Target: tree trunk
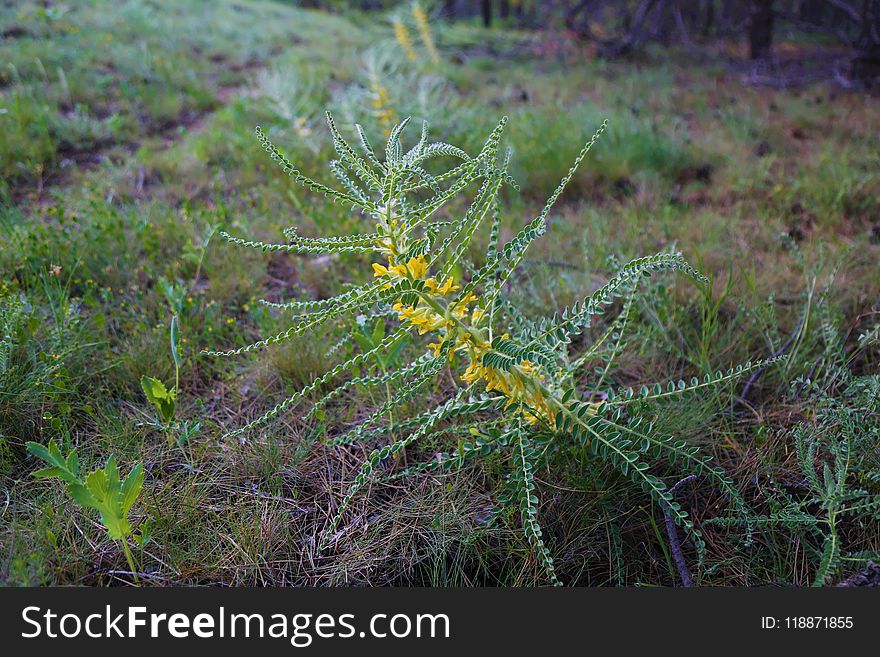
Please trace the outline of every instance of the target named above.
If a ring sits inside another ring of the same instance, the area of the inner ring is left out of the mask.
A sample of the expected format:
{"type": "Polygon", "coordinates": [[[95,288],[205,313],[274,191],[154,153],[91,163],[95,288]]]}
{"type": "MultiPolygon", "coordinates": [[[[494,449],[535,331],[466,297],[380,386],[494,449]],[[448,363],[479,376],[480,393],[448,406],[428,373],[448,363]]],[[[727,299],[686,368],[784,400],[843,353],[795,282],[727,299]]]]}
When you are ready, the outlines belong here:
{"type": "Polygon", "coordinates": [[[704,18],[702,28],[702,32],[703,36],[707,37],[711,34],[714,27],[715,19],[715,5],[714,0],[709,0],[705,4],[704,18]]]}
{"type": "Polygon", "coordinates": [[[563,23],[567,29],[578,34],[582,37],[588,37],[590,32],[588,23],[579,20],[579,16],[587,6],[589,0],[581,0],[573,6],[569,7],[564,7],[563,23]],[[584,27],[580,27],[581,22],[584,27]]]}
{"type": "Polygon", "coordinates": [[[772,56],[772,48],[774,19],[773,0],[752,0],[750,10],[750,26],[749,30],[750,46],[750,59],[768,61],[772,56]]]}
{"type": "Polygon", "coordinates": [[[869,89],[880,81],[880,0],[863,0],[861,15],[861,33],[855,45],[856,55],[852,63],[852,68],[851,72],[852,78],[863,84],[869,89]]]}
{"type": "Polygon", "coordinates": [[[525,3],[521,0],[516,5],[514,9],[515,16],[517,20],[518,25],[523,26],[526,22],[527,16],[525,3]]]}
{"type": "Polygon", "coordinates": [[[826,16],[826,11],[828,3],[824,0],[805,0],[799,4],[799,18],[804,22],[811,25],[821,26],[826,16]]]}
{"type": "Polygon", "coordinates": [[[501,0],[499,8],[499,15],[501,19],[507,19],[510,14],[510,0],[501,0]]]}
{"type": "Polygon", "coordinates": [[[482,0],[482,17],[484,26],[487,28],[491,27],[492,19],[492,4],[491,0],[482,0]]]}

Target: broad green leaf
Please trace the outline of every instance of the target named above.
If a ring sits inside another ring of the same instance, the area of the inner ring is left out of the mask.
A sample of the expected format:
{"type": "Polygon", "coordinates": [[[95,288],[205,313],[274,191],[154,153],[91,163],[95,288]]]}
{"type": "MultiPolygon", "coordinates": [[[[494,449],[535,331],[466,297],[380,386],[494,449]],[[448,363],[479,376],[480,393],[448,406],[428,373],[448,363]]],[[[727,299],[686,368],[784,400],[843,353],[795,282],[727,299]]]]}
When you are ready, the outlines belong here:
{"type": "Polygon", "coordinates": [[[163,420],[167,423],[169,423],[174,419],[175,411],[175,403],[173,397],[160,403],[159,410],[163,420]]]}
{"type": "Polygon", "coordinates": [[[168,398],[168,392],[163,382],[155,378],[145,376],[141,378],[141,384],[148,401],[158,407],[160,403],[168,398]]]}
{"type": "Polygon", "coordinates": [[[32,473],[32,476],[39,478],[46,478],[63,477],[64,471],[56,466],[52,466],[46,468],[40,469],[32,473]]]}
{"type": "Polygon", "coordinates": [[[127,518],[111,513],[107,513],[101,512],[102,521],[106,528],[111,539],[116,540],[121,540],[127,537],[131,532],[131,525],[127,518]]]}
{"type": "Polygon", "coordinates": [[[131,471],[122,485],[122,498],[121,502],[122,506],[122,512],[127,515],[139,495],[143,485],[144,479],[144,473],[142,465],[137,463],[131,471]]]}
{"type": "Polygon", "coordinates": [[[52,440],[47,447],[33,441],[27,444],[28,452],[49,463],[50,467],[37,470],[32,475],[38,478],[60,478],[68,482],[68,491],[72,499],[83,507],[97,510],[111,538],[115,540],[125,539],[132,531],[127,515],[140,493],[144,478],[143,467],[139,464],[134,466],[124,482],[120,481],[119,471],[114,454],[110,456],[102,469],[97,469],[88,474],[84,482],[80,480],[77,474],[79,463],[76,451],[72,449],[65,460],[56,442],[52,440]]]}
{"type": "Polygon", "coordinates": [[[92,472],[86,477],[85,484],[87,489],[100,504],[105,505],[110,496],[111,491],[107,474],[104,470],[98,469],[92,472]]]}
{"type": "Polygon", "coordinates": [[[26,445],[27,450],[33,455],[51,464],[58,464],[46,447],[38,443],[31,441],[29,441],[26,445]]]}
{"type": "Polygon", "coordinates": [[[352,336],[362,350],[366,352],[372,350],[374,346],[368,337],[358,332],[354,332],[352,336]]]}
{"type": "Polygon", "coordinates": [[[177,392],[175,389],[168,390],[162,381],[152,377],[143,376],[141,380],[141,384],[148,401],[157,409],[162,420],[167,423],[171,422],[174,418],[175,412],[175,403],[177,392]]]}
{"type": "Polygon", "coordinates": [[[78,477],[79,464],[77,452],[75,449],[71,450],[67,457],[67,468],[73,475],[78,477]]]}
{"type": "Polygon", "coordinates": [[[78,466],[78,461],[75,449],[65,459],[53,438],[47,447],[33,441],[26,443],[27,450],[33,455],[48,463],[51,467],[40,469],[34,473],[34,477],[43,478],[59,477],[71,484],[79,481],[77,474],[78,466]]]}
{"type": "Polygon", "coordinates": [[[96,499],[86,487],[86,486],[80,483],[79,483],[69,485],[68,491],[74,501],[84,507],[101,511],[100,501],[96,499]]]}
{"type": "Polygon", "coordinates": [[[386,357],[386,362],[390,365],[394,363],[402,350],[407,344],[409,341],[409,336],[403,334],[399,339],[394,342],[388,349],[386,357]]]}
{"type": "Polygon", "coordinates": [[[62,453],[59,447],[54,439],[50,441],[48,448],[50,454],[52,457],[54,462],[60,465],[65,463],[62,453]]]}
{"type": "Polygon", "coordinates": [[[120,478],[114,455],[110,455],[105,464],[104,471],[108,481],[108,491],[113,492],[120,488],[120,478]]]}

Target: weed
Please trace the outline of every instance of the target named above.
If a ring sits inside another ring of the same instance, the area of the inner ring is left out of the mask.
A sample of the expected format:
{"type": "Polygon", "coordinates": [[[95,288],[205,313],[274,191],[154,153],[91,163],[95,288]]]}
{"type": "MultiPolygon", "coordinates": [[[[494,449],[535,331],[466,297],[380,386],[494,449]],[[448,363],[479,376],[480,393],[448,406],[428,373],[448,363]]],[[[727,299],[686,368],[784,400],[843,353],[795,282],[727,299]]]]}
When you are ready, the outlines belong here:
{"type": "Polygon", "coordinates": [[[305,177],[257,128],[258,137],[272,157],[294,181],[334,201],[357,207],[375,225],[375,232],[338,237],[306,238],[288,228],[286,245],[252,241],[221,234],[232,243],[269,252],[371,254],[384,260],[371,264],[375,280],[323,301],[292,301],[274,306],[294,311],[294,324],[281,333],[240,348],[208,354],[231,357],[306,334],[325,322],[376,308],[396,312],[400,327],[331,370],[260,417],[228,435],[237,435],[266,423],[341,374],[390,350],[410,331],[432,337],[424,356],[377,376],[341,384],[314,405],[307,417],[355,382],[361,385],[385,385],[390,398],[357,427],[327,441],[332,445],[351,445],[395,435],[391,443],[372,450],[323,534],[319,549],[331,541],[354,496],[408,446],[431,435],[442,423],[456,419],[455,432],[473,437],[459,441],[458,449],[409,471],[449,468],[471,458],[503,453],[509,469],[504,500],[519,510],[525,534],[553,583],[559,583],[538,519],[535,473],[558,450],[578,444],[588,456],[608,462],[667,510],[675,522],[690,532],[702,554],[701,534],[652,468],[664,456],[691,472],[706,474],[729,495],[741,515],[748,514],[732,481],[685,442],[654,431],[649,408],[670,398],[693,394],[738,377],[768,363],[749,364],[704,378],[615,391],[604,386],[608,365],[586,390],[578,390],[574,382],[578,368],[602,356],[609,365],[620,353],[629,307],[642,278],[664,271],[679,271],[703,284],[706,279],[674,252],[632,260],[594,294],[539,322],[518,322],[516,310],[502,293],[531,243],[546,232],[549,212],[604,129],[605,123],[586,145],[539,214],[503,246],[499,244],[498,192],[503,184],[515,185],[507,171],[510,155],[498,157],[498,148],[507,120],[503,118],[475,157],[447,143],[429,143],[426,122],[417,145],[405,151],[400,138],[408,120],[393,128],[381,162],[360,125],[357,129],[362,156],[345,141],[328,113],[328,123],[339,160],[331,169],[344,188],[338,191],[305,177]],[[457,370],[460,362],[462,384],[442,403],[405,420],[390,413],[413,399],[449,365],[457,370]],[[572,362],[569,346],[620,298],[625,300],[623,309],[602,337],[572,362]],[[480,188],[463,217],[452,222],[435,219],[441,208],[476,181],[480,188]],[[469,243],[483,224],[489,223],[489,246],[482,265],[467,261],[469,243]],[[437,174],[423,168],[433,158],[454,158],[458,165],[437,174]],[[495,414],[488,428],[482,416],[495,414]],[[469,281],[457,272],[470,272],[469,281]]]}
{"type": "MultiPolygon", "coordinates": [[[[120,474],[113,454],[108,458],[103,469],[98,468],[81,479],[79,473],[79,461],[76,449],[71,449],[65,458],[55,441],[51,440],[47,447],[35,442],[27,442],[27,448],[30,453],[46,462],[50,465],[34,472],[33,476],[41,479],[58,478],[66,483],[68,492],[72,499],[85,508],[97,510],[110,538],[119,541],[131,570],[135,584],[139,584],[137,571],[127,540],[132,533],[132,528],[128,515],[140,494],[144,479],[143,467],[139,464],[135,465],[124,480],[120,480],[120,474]]],[[[142,534],[138,542],[143,545],[148,539],[142,534]]]]}

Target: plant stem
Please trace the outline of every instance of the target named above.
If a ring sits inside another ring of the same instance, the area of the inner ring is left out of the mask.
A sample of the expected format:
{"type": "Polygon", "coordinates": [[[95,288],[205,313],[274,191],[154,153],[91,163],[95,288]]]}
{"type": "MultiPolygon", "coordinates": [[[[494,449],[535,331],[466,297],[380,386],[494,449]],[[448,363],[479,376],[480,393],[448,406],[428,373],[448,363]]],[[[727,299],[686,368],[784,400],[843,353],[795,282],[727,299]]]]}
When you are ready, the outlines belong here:
{"type": "Polygon", "coordinates": [[[140,586],[137,570],[135,566],[133,558],[127,543],[127,541],[124,537],[121,541],[124,553],[127,561],[131,570],[135,586],[140,586]]]}
{"type": "MultiPolygon", "coordinates": [[[[394,426],[393,414],[393,410],[391,407],[392,394],[389,382],[386,379],[385,384],[386,398],[389,405],[388,416],[389,424],[389,428],[394,426]]],[[[381,365],[381,370],[384,378],[387,374],[387,368],[383,365],[381,365]]],[[[393,440],[393,433],[392,438],[393,440]]]]}

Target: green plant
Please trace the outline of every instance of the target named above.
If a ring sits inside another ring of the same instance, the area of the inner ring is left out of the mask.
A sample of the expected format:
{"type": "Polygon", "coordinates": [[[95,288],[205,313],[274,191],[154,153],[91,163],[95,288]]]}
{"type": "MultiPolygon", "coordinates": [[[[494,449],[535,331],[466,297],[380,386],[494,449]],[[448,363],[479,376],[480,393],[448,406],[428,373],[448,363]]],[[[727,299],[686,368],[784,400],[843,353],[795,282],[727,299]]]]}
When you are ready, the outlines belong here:
{"type": "Polygon", "coordinates": [[[0,282],[0,415],[4,418],[6,431],[23,439],[34,437],[42,419],[51,421],[53,431],[62,430],[55,413],[64,416],[70,412],[69,399],[74,377],[71,364],[79,354],[82,325],[79,305],[71,301],[67,284],[58,283],[55,276],[41,275],[39,283],[45,291],[47,302],[43,307],[37,305],[37,295],[29,296],[9,290],[7,282],[0,282]]]}
{"type": "MultiPolygon", "coordinates": [[[[71,449],[65,458],[55,440],[50,440],[48,447],[32,441],[27,443],[27,450],[50,465],[36,471],[32,475],[38,478],[58,478],[66,483],[68,492],[73,500],[85,508],[97,510],[110,538],[120,543],[136,584],[140,582],[127,539],[132,533],[132,527],[128,515],[141,491],[144,479],[144,472],[140,463],[134,466],[126,478],[122,481],[114,456],[108,458],[103,468],[98,468],[89,473],[82,479],[79,473],[79,461],[76,449],[71,449]]],[[[142,535],[138,542],[142,544],[148,539],[142,535]]]]}
{"type": "MultiPolygon", "coordinates": [[[[796,533],[806,530],[805,542],[818,563],[812,586],[824,586],[846,562],[856,563],[879,558],[875,552],[844,549],[844,528],[848,519],[858,522],[880,520],[880,419],[880,375],[855,377],[841,370],[837,377],[841,392],[836,395],[808,380],[798,380],[794,384],[811,392],[816,411],[812,420],[800,423],[791,433],[804,482],[792,493],[777,481],[773,480],[768,513],[752,519],[757,527],[785,528],[796,533]]],[[[714,524],[731,524],[727,519],[713,519],[714,524]]]]}
{"type": "Polygon", "coordinates": [[[374,279],[333,298],[315,301],[299,300],[272,305],[297,312],[289,329],[244,347],[206,354],[226,357],[242,354],[300,335],[329,320],[391,306],[401,324],[373,348],[352,356],[255,420],[228,435],[237,435],[266,423],[339,376],[390,348],[406,333],[432,336],[424,355],[380,376],[343,382],[314,404],[307,418],[352,385],[387,385],[396,392],[359,425],[326,441],[333,445],[350,445],[403,436],[372,450],[331,520],[318,546],[322,549],[333,536],[352,498],[375,476],[389,467],[389,459],[420,439],[433,436],[440,425],[451,422],[463,438],[456,449],[398,474],[448,468],[472,458],[499,452],[510,467],[503,498],[519,508],[526,536],[554,584],[559,582],[539,524],[535,472],[562,451],[577,447],[582,455],[607,461],[656,501],[690,534],[702,555],[703,545],[700,533],[655,471],[664,458],[690,472],[705,474],[729,495],[741,517],[748,513],[732,481],[693,446],[653,430],[652,410],[664,400],[718,386],[766,363],[750,364],[699,379],[625,389],[604,389],[604,374],[582,389],[577,385],[592,363],[617,357],[630,303],[642,278],[663,271],[678,271],[703,284],[706,279],[674,252],[632,260],[599,290],[549,318],[533,323],[521,317],[503,292],[530,244],[547,231],[550,210],[601,133],[605,123],[585,146],[540,213],[503,246],[499,246],[499,191],[504,184],[517,185],[507,172],[509,157],[497,154],[506,119],[501,121],[475,157],[447,143],[428,143],[426,123],[415,147],[405,151],[400,139],[408,120],[393,128],[381,162],[360,126],[356,126],[363,157],[346,142],[328,113],[327,121],[339,159],[332,168],[344,190],[332,189],[301,174],[257,128],[257,136],[272,157],[294,181],[330,199],[359,209],[374,224],[375,232],[339,237],[305,237],[288,228],[288,244],[273,244],[220,235],[232,243],[265,251],[300,253],[370,254],[384,260],[372,264],[374,279]],[[460,384],[443,401],[412,417],[388,414],[414,399],[449,366],[459,372],[460,384]],[[624,298],[624,309],[582,353],[572,356],[573,340],[587,331],[595,319],[614,307],[617,298],[624,298]],[[477,181],[481,184],[462,218],[449,221],[435,218],[439,210],[477,181]],[[467,261],[468,247],[485,223],[489,224],[488,248],[482,265],[467,261]],[[459,162],[442,172],[430,173],[423,166],[434,158],[459,162]]]}
{"type": "Polygon", "coordinates": [[[156,378],[144,376],[140,379],[141,386],[147,399],[154,407],[157,413],[157,426],[166,434],[169,444],[175,444],[182,449],[189,440],[199,432],[201,426],[199,422],[180,421],[176,419],[177,403],[180,375],[179,334],[177,316],[173,315],[171,321],[169,340],[171,353],[175,369],[175,382],[172,388],[168,389],[162,381],[156,378]]]}
{"type": "MultiPolygon", "coordinates": [[[[386,262],[372,264],[376,280],[330,300],[289,302],[285,307],[305,311],[287,331],[247,346],[214,355],[231,356],[284,340],[344,314],[390,304],[403,325],[372,349],[355,355],[234,434],[249,430],[276,416],[336,376],[384,350],[410,330],[435,336],[424,356],[369,382],[396,387],[396,394],[356,428],[328,441],[338,445],[374,440],[388,434],[406,436],[372,451],[333,517],[320,545],[332,537],[351,499],[389,458],[448,420],[469,418],[456,429],[466,434],[477,430],[477,439],[461,441],[458,449],[413,470],[442,468],[497,451],[506,452],[511,469],[506,500],[518,503],[526,534],[553,583],[558,580],[538,522],[534,470],[547,464],[563,440],[584,447],[592,456],[608,460],[671,513],[692,536],[702,553],[700,534],[648,463],[663,455],[693,471],[706,472],[746,512],[733,483],[688,444],[655,433],[644,409],[671,396],[685,395],[735,378],[757,366],[748,365],[699,380],[621,391],[600,389],[604,374],[585,400],[575,385],[577,369],[603,356],[608,363],[617,355],[629,306],[585,353],[571,361],[570,344],[620,297],[631,298],[641,277],[665,270],[680,271],[699,281],[705,280],[677,254],[663,253],[630,262],[602,288],[568,309],[538,323],[520,321],[501,292],[532,241],[546,232],[549,211],[605,126],[589,141],[540,214],[503,247],[498,247],[499,218],[498,193],[503,183],[515,184],[506,171],[510,156],[498,158],[497,151],[506,120],[501,121],[475,158],[445,143],[428,144],[425,124],[418,144],[405,154],[399,139],[407,121],[394,128],[380,163],[362,130],[357,128],[366,160],[347,144],[328,115],[328,122],[340,162],[332,169],[339,175],[341,163],[366,189],[344,174],[338,176],[347,191],[336,191],[306,178],[258,131],[265,148],[294,180],[335,200],[356,206],[376,220],[376,233],[334,238],[303,238],[288,230],[289,244],[275,245],[223,236],[231,242],[264,250],[323,253],[378,253],[386,262]],[[386,413],[408,402],[448,365],[467,364],[460,378],[464,383],[443,403],[412,418],[381,422],[386,413]],[[477,180],[482,184],[463,218],[451,222],[431,220],[435,212],[477,180]],[[486,218],[490,223],[487,261],[479,267],[465,260],[468,245],[486,218]],[[421,163],[438,156],[456,158],[462,163],[437,175],[426,172],[421,163]],[[470,270],[469,281],[453,277],[457,269],[470,270]],[[488,426],[483,415],[496,412],[488,426]]],[[[317,402],[308,416],[352,384],[346,381],[317,402]]]]}
{"type": "Polygon", "coordinates": [[[152,404],[157,412],[162,428],[168,430],[173,424],[175,415],[177,391],[176,385],[169,390],[162,381],[156,378],[144,376],[141,379],[140,383],[148,402],[152,404]]]}
{"type": "Polygon", "coordinates": [[[356,321],[358,328],[351,333],[351,338],[363,352],[372,352],[371,360],[382,373],[393,367],[400,357],[402,351],[407,345],[409,341],[407,335],[403,335],[386,349],[380,350],[375,350],[383,341],[386,336],[386,324],[384,316],[375,317],[371,326],[365,316],[359,316],[356,321]]]}

